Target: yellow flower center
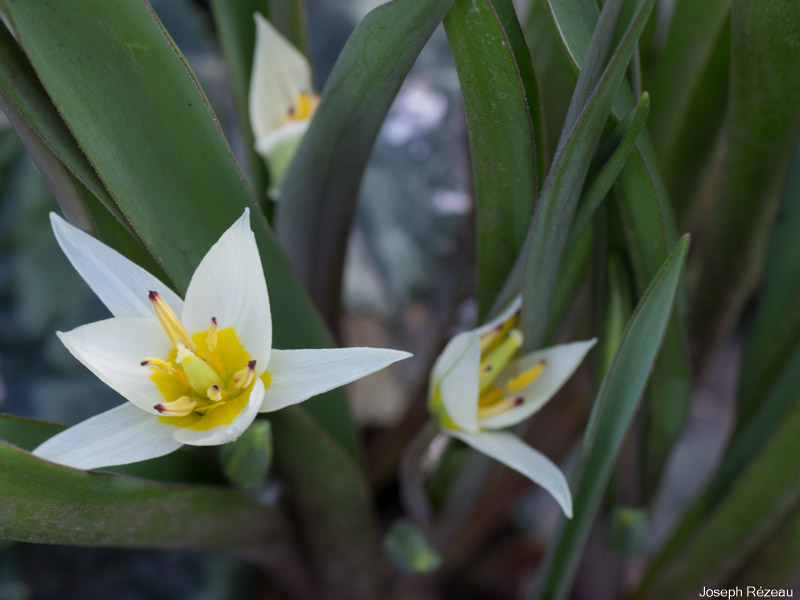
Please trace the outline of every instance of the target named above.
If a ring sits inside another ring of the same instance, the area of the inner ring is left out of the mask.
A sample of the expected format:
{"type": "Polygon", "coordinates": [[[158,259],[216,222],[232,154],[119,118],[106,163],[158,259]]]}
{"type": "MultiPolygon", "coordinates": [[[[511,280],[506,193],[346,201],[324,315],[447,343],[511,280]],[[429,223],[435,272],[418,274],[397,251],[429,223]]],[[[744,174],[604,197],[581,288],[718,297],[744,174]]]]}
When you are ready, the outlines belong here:
{"type": "Polygon", "coordinates": [[[501,372],[518,354],[523,342],[523,336],[517,326],[519,316],[515,314],[497,327],[481,336],[481,357],[479,383],[478,419],[484,419],[504,413],[524,403],[524,398],[518,394],[539,377],[545,368],[545,361],[540,361],[520,374],[505,381],[501,387],[494,385],[501,372]]]}
{"type": "Polygon", "coordinates": [[[320,95],[307,92],[301,92],[296,99],[293,105],[289,110],[284,123],[295,121],[299,121],[311,119],[320,101],[320,95]]]}
{"type": "MultiPolygon", "coordinates": [[[[230,424],[247,405],[255,377],[256,361],[252,359],[239,341],[233,327],[218,329],[216,319],[212,317],[209,329],[189,335],[178,318],[157,292],[150,292],[150,300],[156,315],[174,346],[166,358],[147,357],[140,363],[152,371],[151,378],[166,400],[154,407],[162,415],[158,418],[166,424],[203,431],[230,424]]],[[[261,378],[267,388],[270,382],[270,375],[265,372],[261,378]]]]}

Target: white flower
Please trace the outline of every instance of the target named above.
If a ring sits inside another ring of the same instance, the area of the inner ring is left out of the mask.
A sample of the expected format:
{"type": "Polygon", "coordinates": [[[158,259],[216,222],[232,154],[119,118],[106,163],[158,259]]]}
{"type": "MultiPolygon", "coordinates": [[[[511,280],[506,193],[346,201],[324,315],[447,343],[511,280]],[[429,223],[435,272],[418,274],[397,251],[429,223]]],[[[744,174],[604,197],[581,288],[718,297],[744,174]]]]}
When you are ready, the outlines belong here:
{"type": "Polygon", "coordinates": [[[504,313],[484,326],[456,335],[447,345],[433,366],[429,390],[429,408],[438,419],[443,432],[466,443],[475,449],[509,466],[543,487],[554,497],[568,517],[572,517],[572,502],[569,487],[561,471],[545,456],[527,445],[511,433],[497,430],[518,424],[538,411],[561,387],[577,368],[596,340],[560,345],[519,356],[523,338],[517,326],[521,298],[517,297],[504,313]]]}
{"type": "Polygon", "coordinates": [[[76,269],[115,317],[56,334],[72,354],[104,382],[129,401],[124,404],[78,424],[47,440],[33,451],[35,455],[61,464],[84,469],[132,463],[168,454],[183,445],[219,445],[235,440],[253,421],[257,413],[278,410],[373,373],[410,354],[394,350],[367,348],[284,350],[272,349],[272,321],[266,283],[247,210],[215,243],[198,266],[189,284],[185,302],[155,277],[110,248],[51,213],[51,221],[58,243],[76,269]]]}
{"type": "Polygon", "coordinates": [[[256,150],[268,163],[271,176],[271,193],[275,193],[299,145],[319,102],[319,97],[314,91],[311,68],[306,58],[259,13],[255,13],[256,31],[256,41],[249,97],[249,112],[255,139],[256,150]]]}

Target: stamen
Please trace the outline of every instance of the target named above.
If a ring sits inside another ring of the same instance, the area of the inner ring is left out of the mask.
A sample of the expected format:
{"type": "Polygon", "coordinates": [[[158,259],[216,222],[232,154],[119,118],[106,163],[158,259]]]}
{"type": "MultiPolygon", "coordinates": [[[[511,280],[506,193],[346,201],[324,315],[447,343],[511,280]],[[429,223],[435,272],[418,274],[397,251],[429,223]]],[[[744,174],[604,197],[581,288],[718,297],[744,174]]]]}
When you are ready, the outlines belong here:
{"type": "Polygon", "coordinates": [[[176,400],[155,405],[154,408],[160,413],[169,416],[185,416],[190,414],[196,407],[196,402],[187,396],[182,396],[176,400]]]}
{"type": "Polygon", "coordinates": [[[218,385],[212,385],[207,389],[206,395],[209,399],[215,402],[219,402],[223,400],[223,393],[218,385]]]}
{"type": "Polygon", "coordinates": [[[504,339],[481,360],[479,379],[479,392],[482,393],[491,385],[516,352],[522,346],[523,337],[521,333],[518,329],[512,329],[504,339]]]}
{"type": "Polygon", "coordinates": [[[251,360],[244,369],[241,370],[234,374],[234,386],[237,388],[246,388],[251,384],[255,377],[254,373],[256,362],[256,360],[251,360]]]}
{"type": "Polygon", "coordinates": [[[208,389],[212,386],[216,385],[220,386],[223,382],[217,373],[204,361],[198,357],[184,345],[180,343],[177,346],[177,353],[176,362],[182,366],[183,370],[187,377],[190,385],[198,394],[205,395],[208,389]]]}
{"type": "Polygon", "coordinates": [[[516,393],[532,384],[541,374],[544,370],[547,362],[542,359],[533,366],[517,376],[509,380],[506,384],[506,389],[512,393],[516,393]]]}
{"type": "Polygon", "coordinates": [[[489,406],[479,407],[477,416],[479,420],[485,419],[496,415],[504,413],[516,407],[521,406],[524,402],[524,398],[520,397],[515,397],[511,398],[506,398],[489,406]]]}
{"type": "Polygon", "coordinates": [[[207,335],[207,346],[212,353],[216,347],[218,339],[217,334],[217,329],[218,323],[216,317],[211,317],[211,324],[209,327],[207,335]]]}
{"type": "Polygon", "coordinates": [[[518,322],[518,317],[516,314],[490,331],[482,335],[480,341],[480,347],[481,353],[485,353],[493,349],[497,344],[518,322]]]}
{"type": "Polygon", "coordinates": [[[155,313],[166,333],[169,338],[176,347],[180,344],[182,344],[193,352],[196,350],[195,345],[178,318],[168,305],[158,293],[154,291],[149,291],[149,297],[155,313]]]}
{"type": "Polygon", "coordinates": [[[172,364],[164,360],[158,358],[152,357],[148,357],[141,361],[141,366],[149,367],[154,371],[158,371],[168,373],[175,373],[176,371],[172,364]]]}
{"type": "Polygon", "coordinates": [[[490,390],[483,394],[479,398],[479,407],[485,407],[494,404],[502,399],[502,391],[497,388],[491,388],[490,390]]]}

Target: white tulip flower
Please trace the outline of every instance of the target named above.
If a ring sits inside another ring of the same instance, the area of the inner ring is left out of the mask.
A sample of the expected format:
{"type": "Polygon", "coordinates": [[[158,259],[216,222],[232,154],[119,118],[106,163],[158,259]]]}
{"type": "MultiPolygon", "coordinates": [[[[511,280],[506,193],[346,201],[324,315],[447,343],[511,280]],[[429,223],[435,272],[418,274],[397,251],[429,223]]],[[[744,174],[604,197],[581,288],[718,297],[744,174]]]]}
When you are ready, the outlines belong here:
{"type": "Polygon", "coordinates": [[[249,113],[255,139],[256,151],[268,162],[271,178],[271,194],[275,196],[285,173],[302,139],[319,102],[319,97],[314,90],[311,68],[305,56],[278,32],[271,23],[260,14],[255,12],[256,32],[256,42],[249,96],[249,113]]]}
{"type": "Polygon", "coordinates": [[[561,471],[546,457],[509,432],[498,430],[515,425],[532,416],[558,391],[577,368],[596,340],[591,340],[560,345],[520,355],[523,337],[517,326],[522,297],[518,298],[497,318],[483,326],[457,335],[448,343],[434,365],[429,388],[429,408],[438,421],[443,432],[466,443],[478,451],[503,463],[540,485],[552,495],[568,517],[572,517],[572,501],[569,487],[561,471]]]}
{"type": "Polygon", "coordinates": [[[184,301],[155,277],[99,241],[51,213],[51,222],[58,242],[74,267],[115,317],[56,334],[73,355],[128,402],[62,431],[33,450],[35,455],[64,465],[86,469],[137,462],[169,454],[183,445],[219,445],[235,440],[253,421],[259,412],[270,412],[292,405],[370,374],[411,355],[403,351],[366,348],[282,350],[272,349],[272,321],[267,286],[247,209],[210,249],[192,276],[184,301]]]}

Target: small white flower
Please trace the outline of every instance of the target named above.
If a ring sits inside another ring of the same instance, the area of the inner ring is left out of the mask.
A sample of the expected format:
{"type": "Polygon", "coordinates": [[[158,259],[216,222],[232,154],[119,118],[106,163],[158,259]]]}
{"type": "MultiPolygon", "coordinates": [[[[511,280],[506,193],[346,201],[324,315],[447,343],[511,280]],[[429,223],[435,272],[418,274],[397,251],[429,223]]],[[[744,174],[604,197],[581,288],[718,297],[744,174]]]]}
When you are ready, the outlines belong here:
{"type": "Polygon", "coordinates": [[[268,163],[271,176],[271,193],[275,193],[299,145],[319,102],[319,97],[314,91],[311,68],[304,55],[287,40],[260,13],[255,13],[256,31],[256,41],[249,97],[249,112],[255,139],[256,150],[268,163]]]}
{"type": "Polygon", "coordinates": [[[429,408],[439,421],[442,431],[516,470],[544,488],[554,497],[568,517],[572,517],[572,502],[569,487],[561,471],[546,457],[510,433],[496,430],[515,425],[533,415],[557,392],[577,368],[596,340],[560,345],[519,356],[523,338],[517,326],[521,298],[517,297],[504,313],[484,326],[456,335],[447,345],[433,366],[429,390],[429,408]]]}
{"type": "Polygon", "coordinates": [[[51,213],[51,221],[58,243],[78,272],[108,308],[115,318],[81,326],[67,333],[56,333],[69,351],[91,371],[129,402],[78,424],[47,440],[33,451],[35,455],[65,465],[85,469],[131,463],[168,454],[183,445],[219,445],[235,440],[253,421],[257,413],[278,410],[373,373],[411,354],[395,350],[366,348],[286,350],[272,349],[272,321],[266,283],[247,210],[214,244],[195,271],[188,288],[185,302],[155,277],[110,248],[51,213]]]}

